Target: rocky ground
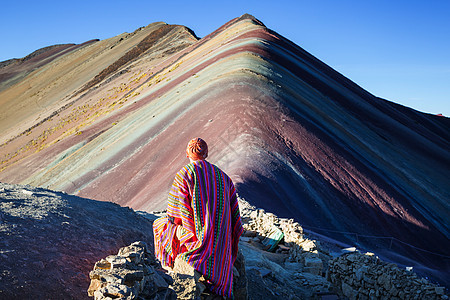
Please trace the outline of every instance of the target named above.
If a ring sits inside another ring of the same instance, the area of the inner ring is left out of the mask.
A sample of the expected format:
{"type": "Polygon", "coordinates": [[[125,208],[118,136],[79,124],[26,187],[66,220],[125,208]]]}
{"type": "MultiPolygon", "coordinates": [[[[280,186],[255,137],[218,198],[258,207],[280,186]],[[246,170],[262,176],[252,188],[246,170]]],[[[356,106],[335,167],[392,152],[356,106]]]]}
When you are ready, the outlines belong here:
{"type": "MultiPolygon", "coordinates": [[[[354,248],[344,248],[331,242],[321,243],[306,236],[300,224],[291,219],[279,218],[274,214],[256,208],[240,197],[239,202],[244,229],[239,245],[241,257],[236,265],[245,264],[245,269],[238,265],[236,284],[240,287],[233,292],[236,299],[368,299],[447,299],[444,287],[437,286],[407,270],[401,269],[394,264],[382,261],[372,253],[362,253],[354,248]]],[[[128,285],[135,289],[127,289],[124,284],[126,276],[121,276],[122,268],[116,271],[117,277],[107,284],[108,276],[103,280],[103,292],[118,290],[121,283],[123,290],[128,292],[123,296],[138,295],[140,290],[150,299],[216,299],[204,294],[195,296],[196,285],[193,272],[188,279],[181,277],[186,275],[186,269],[177,274],[177,269],[167,272],[163,271],[158,263],[149,258],[148,266],[130,266],[130,270],[141,270],[151,269],[146,278],[139,277],[139,283],[134,282],[128,285]],[[145,288],[146,284],[152,288],[151,293],[145,288]]],[[[98,274],[105,271],[95,268],[91,274],[92,286],[100,287],[98,274]]],[[[161,212],[148,213],[140,211],[138,213],[152,221],[165,213],[161,212]]],[[[107,299],[108,293],[104,294],[97,292],[96,299],[107,299]]],[[[118,255],[123,261],[127,255],[119,255],[129,250],[120,250],[118,255]]],[[[108,257],[111,262],[118,257],[108,257]]],[[[109,267],[107,275],[115,268],[109,267]]],[[[134,259],[127,259],[132,263],[134,259]]]]}
{"type": "MultiPolygon", "coordinates": [[[[125,208],[110,202],[95,201],[45,189],[28,186],[0,183],[0,299],[89,299],[88,292],[98,300],[107,295],[113,298],[122,295],[144,299],[168,299],[181,298],[181,292],[186,290],[175,273],[167,274],[155,259],[153,253],[152,221],[164,213],[149,213],[125,208]]],[[[241,215],[245,230],[240,242],[240,248],[245,266],[245,272],[240,267],[240,281],[246,278],[246,290],[242,284],[237,299],[272,299],[366,299],[383,296],[392,299],[447,299],[445,288],[434,285],[410,272],[380,261],[374,254],[342,251],[336,245],[320,243],[307,237],[299,224],[290,219],[279,218],[273,214],[249,205],[244,199],[240,199],[241,215]]]]}

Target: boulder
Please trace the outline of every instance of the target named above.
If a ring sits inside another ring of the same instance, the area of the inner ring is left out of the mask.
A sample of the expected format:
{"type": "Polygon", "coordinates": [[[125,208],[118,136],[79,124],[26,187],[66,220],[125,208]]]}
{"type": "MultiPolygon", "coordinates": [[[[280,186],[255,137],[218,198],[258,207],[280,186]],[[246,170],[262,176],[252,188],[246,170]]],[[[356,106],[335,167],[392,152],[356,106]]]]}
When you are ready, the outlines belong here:
{"type": "Polygon", "coordinates": [[[248,282],[245,265],[245,258],[241,250],[239,250],[236,260],[234,264],[234,268],[235,272],[233,272],[233,293],[236,300],[248,300],[248,282]]]}
{"type": "Polygon", "coordinates": [[[310,273],[316,275],[320,275],[322,274],[323,264],[322,260],[320,258],[316,257],[306,257],[305,259],[305,263],[304,272],[310,273]]]}
{"type": "Polygon", "coordinates": [[[179,257],[177,257],[174,262],[174,266],[169,273],[173,279],[173,284],[169,287],[177,293],[177,299],[200,299],[200,295],[202,294],[206,287],[204,283],[200,282],[200,278],[203,278],[201,274],[197,271],[183,259],[179,257]]]}
{"type": "Polygon", "coordinates": [[[88,296],[95,297],[95,300],[105,299],[114,299],[118,298],[125,299],[136,299],[139,295],[146,299],[176,299],[176,294],[170,291],[168,280],[165,279],[162,271],[154,271],[161,268],[154,259],[153,254],[149,253],[145,242],[136,242],[126,247],[120,248],[117,255],[111,255],[97,262],[90,274],[91,282],[88,291],[88,296]]]}
{"type": "Polygon", "coordinates": [[[356,298],[356,294],[352,287],[348,284],[344,282],[342,284],[342,292],[345,296],[351,300],[356,298]]]}

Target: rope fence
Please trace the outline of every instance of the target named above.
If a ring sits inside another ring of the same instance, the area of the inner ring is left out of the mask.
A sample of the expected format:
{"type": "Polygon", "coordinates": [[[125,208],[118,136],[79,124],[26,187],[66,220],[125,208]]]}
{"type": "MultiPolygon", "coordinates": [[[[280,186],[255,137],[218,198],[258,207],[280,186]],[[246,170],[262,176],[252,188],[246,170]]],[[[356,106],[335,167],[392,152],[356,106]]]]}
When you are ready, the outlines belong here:
{"type": "Polygon", "coordinates": [[[415,246],[400,240],[394,237],[388,236],[381,236],[365,235],[353,232],[348,232],[333,230],[315,227],[307,226],[301,226],[305,229],[321,230],[322,231],[338,233],[349,235],[354,235],[356,239],[356,242],[359,243],[359,239],[360,237],[373,239],[388,239],[390,240],[390,244],[389,249],[391,249],[394,241],[398,242],[404,245],[408,246],[417,250],[421,251],[438,256],[446,258],[450,258],[450,256],[439,253],[434,252],[424,249],[415,246]]]}

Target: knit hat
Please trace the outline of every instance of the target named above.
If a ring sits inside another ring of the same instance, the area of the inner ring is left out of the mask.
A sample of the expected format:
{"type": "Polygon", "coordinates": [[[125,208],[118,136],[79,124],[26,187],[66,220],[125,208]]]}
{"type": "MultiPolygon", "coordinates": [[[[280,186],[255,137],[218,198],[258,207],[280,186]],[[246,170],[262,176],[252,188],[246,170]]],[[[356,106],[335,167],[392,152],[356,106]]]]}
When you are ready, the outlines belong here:
{"type": "Polygon", "coordinates": [[[205,160],[208,155],[208,147],[206,143],[203,139],[199,138],[193,138],[188,144],[186,151],[187,157],[192,159],[195,160],[205,160]]]}

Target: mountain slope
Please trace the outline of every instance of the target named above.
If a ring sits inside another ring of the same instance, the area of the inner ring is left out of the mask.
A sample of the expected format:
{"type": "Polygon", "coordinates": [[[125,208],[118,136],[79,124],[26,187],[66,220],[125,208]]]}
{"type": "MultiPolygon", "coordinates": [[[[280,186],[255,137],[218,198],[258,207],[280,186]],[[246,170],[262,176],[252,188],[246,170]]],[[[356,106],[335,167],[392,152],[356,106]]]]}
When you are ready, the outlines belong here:
{"type": "MultiPolygon", "coordinates": [[[[144,34],[103,64],[95,64],[85,61],[86,73],[81,73],[78,81],[69,81],[71,88],[61,94],[59,86],[49,99],[59,104],[45,110],[36,109],[31,116],[47,111],[51,118],[38,122],[30,117],[26,122],[14,123],[2,138],[4,142],[14,133],[25,132],[1,146],[2,160],[0,180],[49,187],[99,200],[108,200],[137,209],[158,210],[165,208],[167,192],[175,173],[186,161],[184,150],[188,140],[196,136],[204,138],[210,146],[210,161],[220,166],[234,179],[240,195],[253,204],[271,210],[281,216],[294,218],[305,227],[350,243],[377,249],[390,258],[397,252],[419,261],[427,268],[448,272],[448,260],[401,244],[364,236],[393,237],[416,247],[449,256],[444,249],[449,249],[449,205],[450,193],[447,176],[450,168],[450,122],[448,118],[424,114],[375,97],[282,36],[270,30],[252,16],[245,15],[229,22],[199,41],[184,26],[162,29],[163,23],[157,23],[145,28],[146,32],[165,31],[151,43],[150,48],[113,67],[134,46],[144,39],[144,34]]],[[[87,48],[103,43],[117,41],[118,37],[98,42],[87,48]]],[[[17,84],[27,84],[28,77],[17,84]]],[[[21,116],[20,110],[11,110],[21,116]]]]}

